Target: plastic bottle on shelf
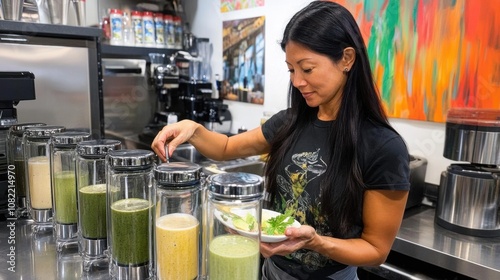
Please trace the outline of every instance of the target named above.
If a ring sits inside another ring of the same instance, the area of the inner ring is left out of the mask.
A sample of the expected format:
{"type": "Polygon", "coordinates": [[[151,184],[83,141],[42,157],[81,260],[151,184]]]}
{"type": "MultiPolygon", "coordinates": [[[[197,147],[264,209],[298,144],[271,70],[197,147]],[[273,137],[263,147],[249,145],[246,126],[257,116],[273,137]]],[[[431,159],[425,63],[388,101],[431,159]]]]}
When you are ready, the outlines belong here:
{"type": "Polygon", "coordinates": [[[109,19],[110,17],[110,44],[113,45],[123,45],[123,12],[119,9],[111,9],[109,19]]]}
{"type": "Polygon", "coordinates": [[[153,16],[153,13],[147,11],[143,13],[143,31],[144,29],[143,36],[144,34],[143,42],[144,46],[148,46],[150,47],[155,46],[155,28],[153,16]]]}
{"type": "Polygon", "coordinates": [[[164,27],[165,33],[164,37],[165,43],[167,48],[175,48],[175,29],[172,15],[165,15],[164,18],[164,23],[165,23],[164,27]]]}
{"type": "Polygon", "coordinates": [[[143,17],[142,12],[138,11],[132,11],[131,15],[133,31],[134,31],[134,39],[135,43],[133,44],[136,46],[142,46],[143,44],[143,34],[144,30],[143,25],[143,17]]]}
{"type": "Polygon", "coordinates": [[[182,49],[183,33],[183,28],[181,20],[182,19],[178,16],[174,16],[173,19],[175,36],[175,40],[174,47],[180,49],[182,49]]]}
{"type": "Polygon", "coordinates": [[[164,48],[165,47],[164,26],[164,17],[162,13],[156,13],[154,14],[155,34],[155,40],[156,46],[160,48],[164,48]]]}
{"type": "Polygon", "coordinates": [[[110,22],[109,16],[103,16],[100,23],[100,27],[103,31],[104,37],[106,41],[109,41],[111,37],[110,22]]]}
{"type": "Polygon", "coordinates": [[[125,12],[123,15],[122,21],[123,25],[123,44],[127,46],[134,46],[135,44],[134,34],[134,30],[129,13],[125,12]]]}

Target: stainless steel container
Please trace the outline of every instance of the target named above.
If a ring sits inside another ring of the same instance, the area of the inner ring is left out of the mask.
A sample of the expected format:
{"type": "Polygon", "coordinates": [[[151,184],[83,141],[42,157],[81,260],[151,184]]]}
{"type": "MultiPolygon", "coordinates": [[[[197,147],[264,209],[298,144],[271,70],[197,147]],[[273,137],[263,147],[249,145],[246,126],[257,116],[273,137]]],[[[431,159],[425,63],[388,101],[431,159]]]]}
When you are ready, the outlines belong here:
{"type": "Polygon", "coordinates": [[[444,157],[453,160],[470,162],[472,164],[452,164],[441,175],[436,213],[436,223],[443,227],[456,232],[476,236],[487,237],[500,236],[500,182],[499,178],[500,172],[500,110],[486,109],[454,108],[449,111],[447,117],[444,153],[444,157]]]}
{"type": "Polygon", "coordinates": [[[481,110],[475,109],[461,108],[459,109],[451,109],[447,115],[444,150],[443,156],[448,159],[486,165],[500,165],[500,110],[495,110],[485,109],[481,110]]]}
{"type": "Polygon", "coordinates": [[[452,164],[447,169],[447,171],[442,173],[439,191],[439,198],[436,213],[436,223],[445,228],[459,233],[476,236],[485,237],[493,237],[500,236],[500,215],[499,211],[500,203],[500,169],[491,169],[483,168],[468,164],[452,164]]]}

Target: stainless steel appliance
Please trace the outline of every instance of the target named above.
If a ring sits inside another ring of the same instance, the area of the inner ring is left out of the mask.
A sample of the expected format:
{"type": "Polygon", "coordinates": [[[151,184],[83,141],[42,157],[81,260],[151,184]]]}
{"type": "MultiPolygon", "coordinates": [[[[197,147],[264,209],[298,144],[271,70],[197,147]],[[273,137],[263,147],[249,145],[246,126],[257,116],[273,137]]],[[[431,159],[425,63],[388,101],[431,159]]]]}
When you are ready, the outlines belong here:
{"type": "Polygon", "coordinates": [[[17,199],[21,200],[21,194],[13,193],[14,189],[9,189],[9,185],[13,185],[9,181],[8,170],[13,170],[8,167],[7,150],[7,138],[9,128],[17,123],[17,111],[14,105],[16,105],[22,100],[31,100],[35,99],[35,92],[34,77],[33,73],[27,72],[0,72],[0,159],[0,194],[8,194],[4,197],[1,197],[0,202],[0,213],[5,214],[7,209],[11,210],[15,212],[17,203],[17,199]],[[16,199],[16,203],[9,203],[14,196],[16,199]]]}
{"type": "Polygon", "coordinates": [[[94,138],[101,138],[103,134],[102,105],[99,101],[102,97],[102,79],[100,68],[99,42],[101,31],[95,28],[91,28],[45,24],[39,24],[10,21],[3,21],[0,27],[0,71],[29,71],[35,75],[35,84],[36,100],[28,100],[17,104],[18,121],[23,123],[36,122],[42,122],[51,125],[60,125],[70,128],[76,128],[90,130],[94,138]]]}
{"type": "Polygon", "coordinates": [[[147,62],[145,59],[119,58],[103,58],[102,63],[104,83],[103,88],[103,98],[104,120],[106,134],[112,133],[122,135],[138,135],[142,130],[153,118],[156,99],[154,88],[148,81],[147,62]]]}
{"type": "MultiPolygon", "coordinates": [[[[209,129],[223,133],[229,133],[231,126],[231,116],[227,106],[222,99],[213,97],[213,85],[209,80],[207,76],[210,72],[206,60],[200,56],[196,57],[185,51],[179,51],[168,58],[168,60],[152,67],[152,83],[154,84],[157,97],[157,104],[156,111],[152,120],[145,127],[141,134],[139,134],[139,139],[146,143],[151,143],[154,138],[164,125],[184,119],[189,119],[202,124],[209,129]]],[[[200,53],[206,53],[206,50],[200,53]]]]}
{"type": "Polygon", "coordinates": [[[427,167],[427,161],[424,157],[414,155],[410,155],[410,189],[408,198],[406,206],[406,209],[417,206],[421,205],[422,201],[424,197],[425,185],[425,178],[427,167]]]}
{"type": "MultiPolygon", "coordinates": [[[[10,122],[29,123],[35,122],[63,126],[74,129],[80,129],[91,132],[93,137],[99,139],[103,134],[102,106],[100,102],[102,91],[102,78],[100,70],[100,30],[92,28],[29,23],[16,21],[1,21],[0,28],[0,72],[20,72],[31,73],[34,77],[34,88],[21,87],[18,83],[11,81],[6,85],[0,85],[0,91],[5,95],[10,88],[16,89],[15,103],[16,115],[10,122]],[[25,100],[17,104],[17,100],[22,100],[21,94],[36,93],[36,99],[25,100]]],[[[1,118],[5,121],[8,116],[8,108],[4,108],[1,118]]],[[[1,144],[5,144],[5,136],[0,136],[1,144]]],[[[0,191],[0,201],[7,192],[0,191]]],[[[4,210],[4,205],[0,203],[0,212],[4,210]]]]}
{"type": "Polygon", "coordinates": [[[448,159],[466,162],[470,162],[470,164],[463,163],[450,165],[441,175],[436,213],[436,223],[445,228],[463,234],[484,237],[493,237],[500,236],[500,110],[458,109],[451,109],[447,116],[444,155],[448,159]]]}

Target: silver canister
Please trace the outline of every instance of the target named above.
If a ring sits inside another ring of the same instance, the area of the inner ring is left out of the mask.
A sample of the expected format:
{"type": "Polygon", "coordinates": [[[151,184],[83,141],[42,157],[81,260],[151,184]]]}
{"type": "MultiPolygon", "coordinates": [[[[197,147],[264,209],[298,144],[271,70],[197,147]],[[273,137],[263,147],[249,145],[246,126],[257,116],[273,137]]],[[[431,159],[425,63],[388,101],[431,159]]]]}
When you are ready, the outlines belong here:
{"type": "Polygon", "coordinates": [[[263,178],[258,175],[240,172],[209,175],[207,179],[208,202],[207,209],[207,228],[206,232],[207,238],[207,274],[209,279],[227,280],[231,279],[250,280],[258,280],[260,265],[260,231],[263,191],[263,178]],[[239,226],[235,220],[243,220],[244,224],[239,226]]]}
{"type": "Polygon", "coordinates": [[[438,199],[436,210],[436,223],[446,229],[463,234],[482,237],[495,237],[500,236],[500,169],[480,167],[469,164],[452,164],[442,174],[439,188],[438,199]]]}

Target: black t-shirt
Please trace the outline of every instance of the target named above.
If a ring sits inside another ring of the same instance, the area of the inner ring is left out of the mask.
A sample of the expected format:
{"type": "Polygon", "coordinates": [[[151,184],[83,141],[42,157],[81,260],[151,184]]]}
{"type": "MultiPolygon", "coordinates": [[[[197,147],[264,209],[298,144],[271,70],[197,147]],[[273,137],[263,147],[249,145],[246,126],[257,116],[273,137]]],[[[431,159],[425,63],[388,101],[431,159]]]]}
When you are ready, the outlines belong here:
{"type": "MultiPolygon", "coordinates": [[[[327,141],[333,121],[323,121],[316,119],[303,131],[294,146],[290,148],[284,158],[276,179],[278,183],[278,191],[273,209],[282,213],[293,208],[295,212],[295,217],[300,223],[312,226],[318,234],[326,236],[333,236],[325,219],[320,214],[320,182],[329,163],[328,156],[333,143],[327,141]]],[[[382,126],[378,126],[366,121],[361,128],[359,161],[363,180],[366,189],[403,190],[409,190],[409,157],[406,145],[401,137],[391,129],[382,126]]],[[[347,266],[323,256],[314,251],[302,249],[297,251],[286,257],[278,256],[272,256],[273,260],[281,269],[299,279],[322,279],[347,266]]],[[[286,109],[273,116],[263,124],[262,129],[265,139],[269,142],[286,121],[286,109]]],[[[362,220],[356,222],[355,237],[360,237],[363,228],[362,220]]]]}

